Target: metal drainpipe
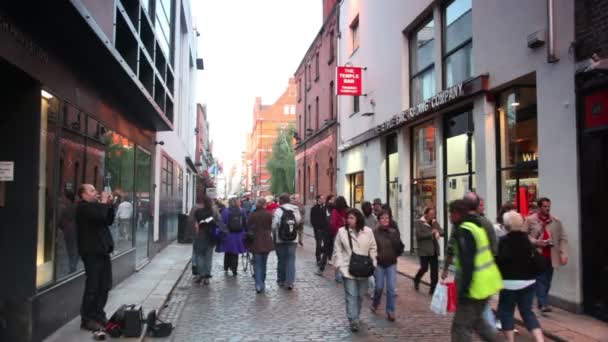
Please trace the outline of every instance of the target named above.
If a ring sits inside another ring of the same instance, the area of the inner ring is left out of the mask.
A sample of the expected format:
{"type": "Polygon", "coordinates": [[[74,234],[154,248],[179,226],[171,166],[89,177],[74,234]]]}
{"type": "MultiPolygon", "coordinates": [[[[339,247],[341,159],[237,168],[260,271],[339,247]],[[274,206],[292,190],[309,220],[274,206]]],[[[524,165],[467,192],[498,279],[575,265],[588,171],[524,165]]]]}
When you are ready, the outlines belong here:
{"type": "Polygon", "coordinates": [[[547,0],[547,29],[548,33],[547,54],[547,63],[555,63],[559,61],[559,58],[556,57],[555,50],[555,28],[554,5],[554,0],[547,0]]]}

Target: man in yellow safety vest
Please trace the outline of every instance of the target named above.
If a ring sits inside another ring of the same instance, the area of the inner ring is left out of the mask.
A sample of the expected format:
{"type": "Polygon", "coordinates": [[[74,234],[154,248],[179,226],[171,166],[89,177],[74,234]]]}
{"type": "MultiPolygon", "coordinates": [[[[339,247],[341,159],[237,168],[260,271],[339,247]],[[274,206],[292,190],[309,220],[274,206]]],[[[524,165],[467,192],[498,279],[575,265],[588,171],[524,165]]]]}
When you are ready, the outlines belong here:
{"type": "Polygon", "coordinates": [[[464,199],[451,202],[449,206],[450,219],[454,226],[453,248],[455,253],[456,281],[456,286],[458,293],[458,303],[451,330],[452,341],[472,341],[472,334],[474,330],[484,341],[502,341],[484,319],[482,315],[490,297],[499,291],[502,287],[502,278],[494,260],[488,236],[477,217],[468,213],[470,208],[474,205],[470,200],[464,199]]]}

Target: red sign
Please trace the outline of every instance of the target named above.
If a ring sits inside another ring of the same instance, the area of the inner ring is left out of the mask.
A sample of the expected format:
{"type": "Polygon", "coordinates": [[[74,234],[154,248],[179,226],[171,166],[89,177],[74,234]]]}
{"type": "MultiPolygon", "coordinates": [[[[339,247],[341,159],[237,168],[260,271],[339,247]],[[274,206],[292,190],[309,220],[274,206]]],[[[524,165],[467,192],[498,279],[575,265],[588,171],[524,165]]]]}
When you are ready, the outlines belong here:
{"type": "Polygon", "coordinates": [[[585,101],[585,127],[586,129],[603,127],[608,125],[608,90],[601,90],[586,96],[585,101]]]}
{"type": "Polygon", "coordinates": [[[362,95],[362,68],[356,67],[337,67],[337,95],[358,96],[362,95]]]}

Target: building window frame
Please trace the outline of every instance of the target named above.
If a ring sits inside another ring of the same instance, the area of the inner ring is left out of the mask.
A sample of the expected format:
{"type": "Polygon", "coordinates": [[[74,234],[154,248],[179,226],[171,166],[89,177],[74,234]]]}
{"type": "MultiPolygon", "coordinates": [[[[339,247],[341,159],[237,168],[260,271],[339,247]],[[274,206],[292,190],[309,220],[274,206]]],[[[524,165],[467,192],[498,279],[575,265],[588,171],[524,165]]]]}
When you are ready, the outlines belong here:
{"type": "Polygon", "coordinates": [[[328,65],[332,64],[335,59],[335,41],[334,43],[335,37],[335,31],[333,30],[331,30],[329,36],[330,41],[329,48],[329,55],[328,53],[329,58],[327,63],[328,65]]]}
{"type": "Polygon", "coordinates": [[[359,14],[357,14],[349,26],[350,30],[351,38],[351,56],[359,49],[360,43],[360,27],[359,14]]]}
{"type": "Polygon", "coordinates": [[[334,81],[331,81],[329,84],[329,120],[333,120],[334,118],[334,91],[335,93],[334,86],[334,81]]]}
{"type": "Polygon", "coordinates": [[[360,96],[353,96],[353,111],[351,115],[354,115],[360,112],[360,96]]]}
{"type": "MultiPolygon", "coordinates": [[[[471,30],[471,36],[457,45],[448,50],[447,45],[447,11],[450,5],[459,0],[452,0],[443,4],[441,11],[441,34],[442,64],[442,87],[445,89],[453,85],[471,78],[474,72],[472,60],[473,56],[472,52],[473,44],[473,36],[471,30]],[[447,63],[448,59],[460,52],[466,49],[469,49],[469,56],[470,60],[469,65],[471,66],[470,75],[466,78],[457,82],[453,82],[453,84],[448,84],[448,80],[447,70],[448,72],[447,63]]],[[[464,12],[462,16],[466,15],[468,12],[472,12],[472,5],[471,8],[465,12],[464,12]]]]}
{"type": "Polygon", "coordinates": [[[349,184],[350,192],[349,200],[350,206],[354,208],[358,206],[360,207],[365,195],[364,194],[365,175],[364,171],[357,171],[359,172],[352,173],[348,175],[349,184]],[[357,193],[358,189],[360,189],[360,193],[357,193]]]}
{"type": "Polygon", "coordinates": [[[410,33],[408,38],[409,44],[408,48],[409,54],[409,71],[410,77],[409,82],[410,94],[410,106],[414,106],[425,100],[423,94],[415,94],[416,89],[413,85],[416,80],[423,79],[430,71],[432,74],[433,94],[437,93],[436,84],[435,63],[434,57],[436,45],[434,37],[422,46],[433,43],[432,59],[431,57],[431,63],[418,70],[417,66],[418,60],[416,56],[420,48],[417,44],[418,41],[417,36],[420,32],[430,24],[432,24],[433,32],[436,30],[434,17],[430,15],[410,33]]]}
{"type": "Polygon", "coordinates": [[[315,130],[319,130],[320,126],[320,112],[319,103],[319,99],[318,95],[315,99],[315,130]]]}
{"type": "Polygon", "coordinates": [[[315,55],[315,77],[314,82],[318,82],[320,78],[320,73],[319,56],[319,52],[317,51],[315,55]]]}

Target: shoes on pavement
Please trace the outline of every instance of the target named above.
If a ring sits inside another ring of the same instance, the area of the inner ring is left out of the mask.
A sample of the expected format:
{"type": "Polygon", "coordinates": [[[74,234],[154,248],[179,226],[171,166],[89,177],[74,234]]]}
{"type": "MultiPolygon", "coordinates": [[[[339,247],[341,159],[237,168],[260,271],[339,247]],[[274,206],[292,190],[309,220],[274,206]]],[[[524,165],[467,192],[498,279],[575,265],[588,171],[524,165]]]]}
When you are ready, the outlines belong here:
{"type": "Polygon", "coordinates": [[[379,309],[375,306],[373,304],[370,308],[370,311],[375,314],[377,313],[377,309],[379,309]]]}
{"type": "Polygon", "coordinates": [[[205,278],[203,282],[204,285],[209,285],[210,283],[210,282],[209,278],[205,278]]]}
{"type": "Polygon", "coordinates": [[[102,330],[102,326],[97,322],[93,320],[82,320],[81,323],[80,328],[84,330],[93,331],[98,331],[102,330]]]}
{"type": "Polygon", "coordinates": [[[359,321],[352,321],[350,324],[350,328],[352,332],[358,332],[360,329],[360,325],[359,321]]]}
{"type": "Polygon", "coordinates": [[[392,322],[393,322],[397,319],[396,318],[394,313],[388,313],[387,315],[387,319],[392,322]]]}
{"type": "Polygon", "coordinates": [[[414,283],[414,287],[415,291],[419,291],[419,284],[420,286],[419,280],[418,282],[415,278],[413,281],[414,283]]]}
{"type": "Polygon", "coordinates": [[[195,276],[194,281],[194,283],[199,284],[200,284],[203,279],[204,278],[200,275],[196,275],[198,276],[195,276]]]}
{"type": "Polygon", "coordinates": [[[277,282],[277,285],[280,287],[284,287],[285,285],[285,283],[283,282],[277,282]]]}
{"type": "Polygon", "coordinates": [[[233,276],[236,277],[237,277],[238,273],[237,271],[232,271],[233,276]]]}
{"type": "Polygon", "coordinates": [[[322,276],[324,275],[322,270],[318,269],[319,270],[315,271],[315,275],[322,276]]]}
{"type": "Polygon", "coordinates": [[[260,288],[256,289],[256,293],[259,294],[263,293],[265,291],[262,289],[258,289],[260,288]]]}
{"type": "Polygon", "coordinates": [[[286,287],[288,291],[292,291],[294,288],[294,286],[292,285],[287,285],[286,287]]]}

